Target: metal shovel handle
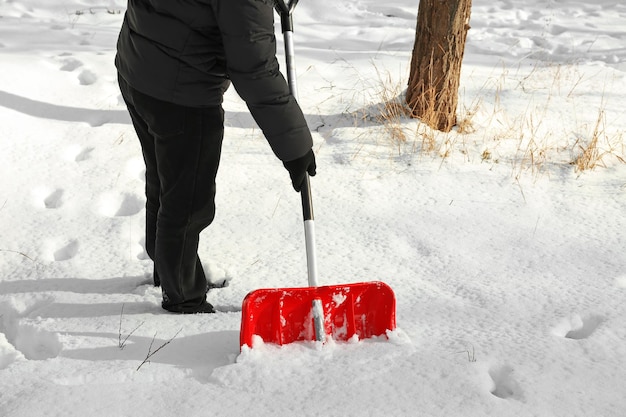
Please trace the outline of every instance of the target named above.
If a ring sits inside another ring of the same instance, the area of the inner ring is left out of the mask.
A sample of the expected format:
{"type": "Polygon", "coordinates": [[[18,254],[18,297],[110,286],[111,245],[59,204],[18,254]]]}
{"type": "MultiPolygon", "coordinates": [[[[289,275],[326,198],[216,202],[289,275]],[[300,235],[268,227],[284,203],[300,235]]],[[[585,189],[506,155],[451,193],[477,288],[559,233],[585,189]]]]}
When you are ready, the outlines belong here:
{"type": "MultiPolygon", "coordinates": [[[[314,219],[309,175],[305,173],[304,183],[301,190],[301,195],[304,223],[307,262],[308,282],[310,287],[318,287],[314,219]]],[[[293,43],[293,24],[292,13],[298,1],[299,0],[276,0],[275,7],[281,17],[281,25],[284,38],[285,51],[287,71],[287,76],[290,92],[298,102],[298,100],[295,66],[295,57],[293,43]]],[[[320,298],[313,299],[312,311],[316,337],[317,341],[325,341],[326,337],[324,323],[324,313],[322,304],[320,298]]]]}
{"type": "MultiPolygon", "coordinates": [[[[313,227],[313,201],[311,197],[311,182],[309,178],[309,174],[304,173],[304,183],[300,192],[302,200],[302,213],[304,218],[308,273],[309,271],[309,286],[313,287],[317,287],[317,270],[315,252],[315,231],[313,227]]],[[[296,82],[296,77],[295,58],[293,45],[292,30],[287,30],[283,32],[285,40],[285,58],[287,62],[287,80],[289,84],[289,91],[298,102],[298,90],[296,82]]],[[[283,0],[276,1],[276,9],[279,10],[281,20],[285,28],[285,20],[291,20],[291,13],[298,0],[287,2],[283,0]]]]}
{"type": "MultiPolygon", "coordinates": [[[[314,218],[309,175],[305,173],[304,183],[301,190],[301,195],[303,214],[305,225],[305,232],[308,270],[309,286],[318,286],[317,279],[314,232],[313,223],[314,218]]],[[[287,72],[287,76],[290,92],[298,101],[295,67],[295,58],[292,34],[292,29],[283,31],[287,72]]],[[[276,8],[279,12],[284,29],[286,20],[291,20],[291,14],[298,0],[293,0],[288,2],[285,0],[278,0],[276,3],[276,8]]]]}

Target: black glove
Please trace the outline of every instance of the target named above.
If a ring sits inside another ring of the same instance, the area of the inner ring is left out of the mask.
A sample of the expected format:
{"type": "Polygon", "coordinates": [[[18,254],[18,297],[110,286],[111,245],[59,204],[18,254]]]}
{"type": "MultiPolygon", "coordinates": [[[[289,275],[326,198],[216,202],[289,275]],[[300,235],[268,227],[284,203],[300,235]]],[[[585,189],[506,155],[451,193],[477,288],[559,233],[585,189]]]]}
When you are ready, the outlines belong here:
{"type": "Polygon", "coordinates": [[[288,171],[290,175],[295,191],[300,192],[304,183],[306,172],[311,176],[316,176],[316,163],[313,150],[311,149],[307,154],[297,159],[290,161],[284,161],[283,164],[288,171]]]}

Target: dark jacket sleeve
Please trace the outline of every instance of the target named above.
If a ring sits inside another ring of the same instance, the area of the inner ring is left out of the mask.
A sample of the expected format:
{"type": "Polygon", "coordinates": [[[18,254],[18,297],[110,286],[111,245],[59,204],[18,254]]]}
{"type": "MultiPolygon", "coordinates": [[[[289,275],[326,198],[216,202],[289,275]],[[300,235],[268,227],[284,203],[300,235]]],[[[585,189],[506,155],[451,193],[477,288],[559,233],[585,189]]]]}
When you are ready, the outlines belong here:
{"type": "Polygon", "coordinates": [[[301,109],[289,90],[288,84],[279,70],[279,66],[276,56],[276,39],[274,33],[274,17],[273,2],[269,0],[219,0],[214,2],[217,21],[221,31],[226,58],[228,74],[237,92],[246,103],[253,117],[263,132],[276,156],[283,161],[295,160],[305,154],[312,148],[312,138],[301,109]]]}

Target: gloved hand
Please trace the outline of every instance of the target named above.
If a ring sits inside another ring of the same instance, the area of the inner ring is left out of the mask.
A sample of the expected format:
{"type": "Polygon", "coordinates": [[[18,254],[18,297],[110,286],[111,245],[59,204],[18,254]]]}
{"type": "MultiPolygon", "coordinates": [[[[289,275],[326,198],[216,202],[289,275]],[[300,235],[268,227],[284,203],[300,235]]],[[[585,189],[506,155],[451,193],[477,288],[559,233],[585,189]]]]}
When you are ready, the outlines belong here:
{"type": "Polygon", "coordinates": [[[305,175],[308,171],[309,176],[316,176],[316,163],[313,150],[311,149],[307,154],[297,159],[290,161],[284,161],[283,164],[288,171],[290,175],[295,191],[300,192],[304,183],[305,175]]]}

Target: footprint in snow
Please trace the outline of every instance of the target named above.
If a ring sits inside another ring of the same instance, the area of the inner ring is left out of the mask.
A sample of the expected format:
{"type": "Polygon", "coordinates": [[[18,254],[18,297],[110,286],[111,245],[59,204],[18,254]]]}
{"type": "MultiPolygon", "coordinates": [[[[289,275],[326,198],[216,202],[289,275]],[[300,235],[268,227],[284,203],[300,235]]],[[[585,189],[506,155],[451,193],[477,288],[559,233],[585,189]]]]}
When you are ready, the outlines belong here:
{"type": "Polygon", "coordinates": [[[26,359],[33,360],[44,360],[54,358],[58,356],[62,349],[62,345],[57,334],[40,329],[32,325],[20,325],[18,322],[17,331],[13,343],[14,347],[23,354],[26,359]]]}
{"type": "Polygon", "coordinates": [[[52,300],[45,298],[32,301],[32,304],[26,305],[19,308],[6,306],[0,309],[0,369],[4,369],[16,360],[22,357],[31,360],[43,360],[53,358],[58,356],[62,349],[62,345],[59,339],[58,334],[43,330],[31,324],[25,322],[27,316],[34,311],[51,304],[52,300]]]}
{"type": "Polygon", "coordinates": [[[34,205],[39,208],[54,209],[61,207],[63,203],[63,198],[64,190],[47,187],[38,187],[32,191],[34,205]]]}
{"type": "Polygon", "coordinates": [[[82,62],[74,58],[67,58],[62,61],[62,65],[60,68],[61,71],[64,71],[71,72],[84,65],[83,64],[82,62]]]}
{"type": "Polygon", "coordinates": [[[489,374],[493,382],[493,387],[490,391],[492,395],[502,399],[512,399],[519,400],[523,399],[523,394],[521,389],[513,377],[513,368],[507,365],[494,367],[489,370],[489,374]]]}
{"type": "Polygon", "coordinates": [[[91,158],[91,154],[95,148],[91,147],[84,147],[80,145],[76,144],[68,147],[63,154],[64,159],[68,161],[75,162],[79,163],[87,160],[91,158]]]}
{"type": "Polygon", "coordinates": [[[590,315],[582,317],[576,313],[569,318],[564,320],[557,326],[552,331],[555,335],[569,339],[578,340],[589,338],[605,320],[604,317],[597,315],[590,315]]]}
{"type": "Polygon", "coordinates": [[[84,85],[86,86],[91,85],[97,82],[98,78],[96,74],[89,70],[83,70],[78,76],[78,78],[80,85],[84,85]]]}
{"type": "Polygon", "coordinates": [[[124,194],[104,193],[99,199],[98,212],[107,217],[122,217],[135,215],[141,211],[144,207],[144,199],[132,194],[124,194]]]}
{"type": "Polygon", "coordinates": [[[75,162],[82,162],[88,160],[90,157],[91,153],[94,149],[95,148],[90,147],[82,149],[78,154],[77,154],[75,158],[74,157],[75,162]]]}
{"type": "Polygon", "coordinates": [[[46,208],[51,209],[55,209],[61,207],[63,202],[62,199],[64,192],[62,189],[56,189],[47,196],[44,200],[44,204],[46,208]]]}
{"type": "Polygon", "coordinates": [[[604,321],[604,317],[593,315],[581,319],[579,325],[577,324],[576,328],[574,328],[565,334],[565,338],[577,340],[585,339],[591,336],[602,322],[604,321]]]}
{"type": "Polygon", "coordinates": [[[72,240],[53,252],[53,259],[56,261],[65,261],[69,260],[73,258],[77,255],[79,247],[78,241],[72,240]]]}
{"type": "Polygon", "coordinates": [[[60,238],[52,238],[44,242],[42,253],[42,258],[51,261],[58,262],[70,260],[78,254],[80,243],[76,240],[64,240],[60,238]]]}

